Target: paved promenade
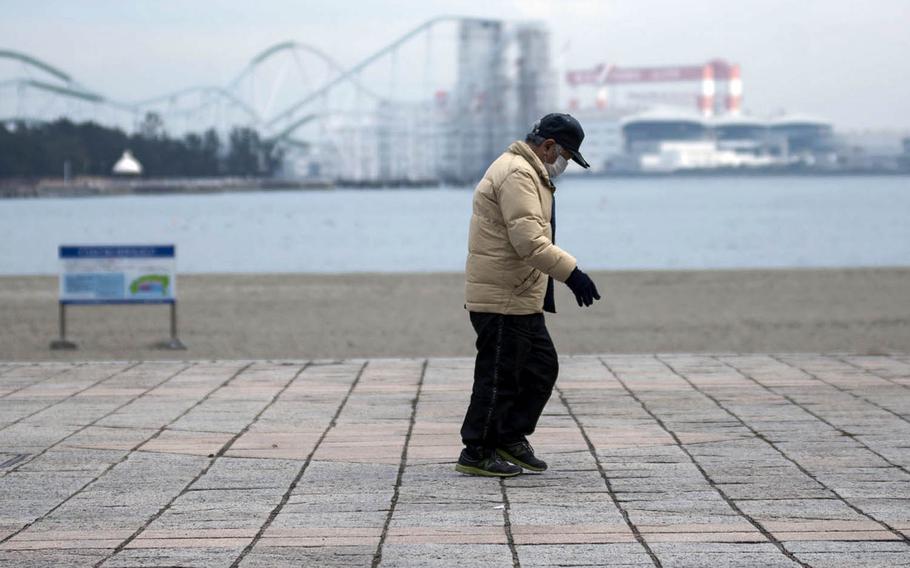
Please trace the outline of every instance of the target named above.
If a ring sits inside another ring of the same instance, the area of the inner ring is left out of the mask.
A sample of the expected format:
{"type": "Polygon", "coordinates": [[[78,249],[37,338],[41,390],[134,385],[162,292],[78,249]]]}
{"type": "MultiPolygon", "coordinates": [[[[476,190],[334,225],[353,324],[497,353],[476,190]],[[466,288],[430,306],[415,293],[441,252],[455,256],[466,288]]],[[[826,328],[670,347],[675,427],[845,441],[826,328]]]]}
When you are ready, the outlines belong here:
{"type": "Polygon", "coordinates": [[[249,361],[0,364],[0,566],[93,567],[212,566],[261,568],[347,566],[488,567],[611,566],[829,566],[833,567],[910,566],[910,356],[735,355],[612,356],[563,358],[560,381],[532,442],[552,470],[503,481],[466,477],[452,471],[460,447],[458,431],[471,383],[471,359],[253,362],[249,361]]]}

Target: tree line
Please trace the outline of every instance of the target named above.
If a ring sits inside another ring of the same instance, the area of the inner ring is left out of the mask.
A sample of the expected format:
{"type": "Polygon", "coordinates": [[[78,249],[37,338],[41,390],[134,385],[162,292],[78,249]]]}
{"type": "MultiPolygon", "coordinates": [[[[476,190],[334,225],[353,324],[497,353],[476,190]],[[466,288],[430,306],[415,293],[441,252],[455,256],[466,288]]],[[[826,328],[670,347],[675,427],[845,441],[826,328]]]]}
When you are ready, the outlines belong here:
{"type": "Polygon", "coordinates": [[[213,128],[200,134],[190,133],[180,138],[170,137],[165,133],[163,121],[156,113],[148,113],[135,134],[128,134],[119,129],[105,127],[93,122],[75,123],[65,119],[45,123],[31,124],[22,122],[0,123],[0,177],[15,177],[20,178],[62,176],[67,162],[70,175],[106,176],[111,174],[113,166],[127,148],[143,166],[143,175],[153,177],[270,176],[278,170],[283,156],[273,142],[263,140],[255,130],[247,127],[234,127],[224,142],[213,128]]]}

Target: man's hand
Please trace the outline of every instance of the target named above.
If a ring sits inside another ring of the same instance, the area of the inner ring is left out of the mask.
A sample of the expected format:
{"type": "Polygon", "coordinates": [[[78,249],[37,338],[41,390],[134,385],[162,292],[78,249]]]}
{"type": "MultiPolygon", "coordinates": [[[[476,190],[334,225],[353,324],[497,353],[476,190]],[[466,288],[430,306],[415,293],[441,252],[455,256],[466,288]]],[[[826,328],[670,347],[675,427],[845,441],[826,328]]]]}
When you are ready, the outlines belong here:
{"type": "Polygon", "coordinates": [[[565,282],[574,294],[577,300],[578,306],[591,306],[595,300],[600,300],[601,298],[595,285],[591,278],[577,267],[576,267],[565,282]]]}

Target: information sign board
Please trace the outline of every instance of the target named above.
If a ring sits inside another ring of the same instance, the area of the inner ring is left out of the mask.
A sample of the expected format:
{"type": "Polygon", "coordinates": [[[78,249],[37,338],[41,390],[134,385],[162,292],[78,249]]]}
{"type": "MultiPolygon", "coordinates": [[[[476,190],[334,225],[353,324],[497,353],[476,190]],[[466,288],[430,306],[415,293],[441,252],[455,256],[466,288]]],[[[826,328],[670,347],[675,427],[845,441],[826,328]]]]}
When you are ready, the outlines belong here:
{"type": "Polygon", "coordinates": [[[158,245],[146,246],[125,245],[121,246],[59,246],[59,256],[61,267],[59,285],[60,303],[65,304],[120,304],[143,303],[174,303],[176,299],[176,274],[175,247],[171,245],[158,245]]]}

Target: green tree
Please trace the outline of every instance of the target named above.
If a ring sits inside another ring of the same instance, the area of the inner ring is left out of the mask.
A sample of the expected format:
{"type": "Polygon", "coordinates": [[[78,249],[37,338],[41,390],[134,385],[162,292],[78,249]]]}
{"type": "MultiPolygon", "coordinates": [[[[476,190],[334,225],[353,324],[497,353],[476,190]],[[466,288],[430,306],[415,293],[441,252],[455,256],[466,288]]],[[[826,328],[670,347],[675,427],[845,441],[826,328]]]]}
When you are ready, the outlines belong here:
{"type": "Polygon", "coordinates": [[[160,116],[149,113],[136,134],[129,135],[118,129],[108,128],[92,122],[77,124],[65,119],[47,123],[31,124],[23,122],[0,123],[0,177],[21,177],[62,176],[64,163],[69,161],[72,175],[110,175],[113,167],[125,149],[130,149],[143,166],[145,175],[190,177],[223,175],[260,176],[273,174],[280,165],[282,156],[273,143],[261,140],[257,132],[249,128],[235,128],[230,135],[226,153],[216,130],[210,129],[201,134],[191,133],[180,139],[167,137],[160,116]]]}
{"type": "Polygon", "coordinates": [[[262,140],[254,129],[243,127],[232,128],[229,138],[229,149],[226,160],[227,173],[240,176],[267,176],[272,175],[278,170],[284,155],[276,146],[274,142],[262,140]]]}
{"type": "Polygon", "coordinates": [[[157,139],[165,137],[164,123],[163,118],[157,112],[147,112],[139,126],[139,133],[142,137],[150,139],[157,139]]]}

